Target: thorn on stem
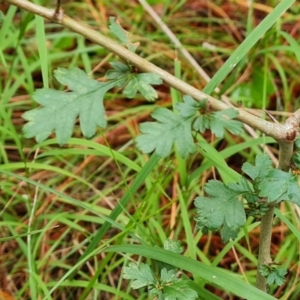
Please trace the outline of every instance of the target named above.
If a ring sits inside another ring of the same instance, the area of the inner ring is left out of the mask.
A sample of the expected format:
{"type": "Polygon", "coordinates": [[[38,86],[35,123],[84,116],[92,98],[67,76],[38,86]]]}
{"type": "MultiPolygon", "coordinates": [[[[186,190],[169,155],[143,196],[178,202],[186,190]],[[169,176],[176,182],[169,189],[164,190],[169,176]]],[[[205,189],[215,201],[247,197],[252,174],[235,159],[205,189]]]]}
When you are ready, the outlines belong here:
{"type": "Polygon", "coordinates": [[[61,8],[61,0],[57,0],[56,5],[56,6],[53,17],[55,21],[56,21],[60,22],[63,16],[63,10],[61,8]]]}

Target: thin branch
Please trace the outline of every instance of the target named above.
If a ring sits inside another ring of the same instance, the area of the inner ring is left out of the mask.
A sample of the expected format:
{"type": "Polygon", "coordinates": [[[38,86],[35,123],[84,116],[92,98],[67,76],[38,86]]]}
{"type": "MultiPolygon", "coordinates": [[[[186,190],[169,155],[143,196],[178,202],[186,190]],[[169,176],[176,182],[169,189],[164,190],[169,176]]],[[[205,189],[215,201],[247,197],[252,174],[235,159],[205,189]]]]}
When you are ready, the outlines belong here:
{"type": "MultiPolygon", "coordinates": [[[[262,216],[261,223],[260,241],[259,248],[258,263],[258,267],[256,279],[256,287],[262,290],[267,292],[267,287],[268,287],[266,278],[260,274],[260,267],[264,265],[269,265],[272,263],[272,259],[270,255],[271,239],[272,235],[273,223],[273,218],[274,214],[275,204],[271,204],[266,214],[262,216]]],[[[290,169],[291,159],[293,152],[293,143],[288,141],[284,142],[279,142],[279,160],[278,169],[285,171],[287,171],[290,169]]],[[[298,133],[300,121],[300,110],[297,111],[289,117],[286,121],[284,125],[290,128],[286,133],[287,139],[294,140],[298,133]],[[292,135],[289,137],[289,133],[292,135]]]]}
{"type": "MultiPolygon", "coordinates": [[[[200,101],[206,98],[207,102],[207,107],[209,110],[218,111],[224,110],[230,107],[229,105],[202,92],[158,67],[132,52],[121,46],[116,42],[96,31],[84,25],[61,13],[57,15],[55,10],[46,8],[35,4],[25,0],[5,0],[9,3],[28,11],[41,16],[53,22],[58,23],[71,30],[78,33],[97,44],[105,48],[109,51],[130,62],[143,71],[159,74],[166,83],[184,94],[190,95],[196,100],[200,101]]],[[[278,141],[286,141],[286,131],[293,129],[288,124],[282,125],[269,122],[251,114],[250,114],[242,108],[235,108],[239,113],[237,119],[253,128],[258,130],[272,137],[278,141]]]]}
{"type": "Polygon", "coordinates": [[[260,228],[261,228],[260,235],[259,251],[258,258],[258,262],[256,280],[256,287],[263,291],[267,292],[268,287],[267,283],[267,279],[263,276],[261,275],[260,270],[261,266],[265,265],[269,265],[268,266],[272,263],[272,259],[270,255],[271,243],[273,224],[273,220],[275,205],[271,205],[266,213],[261,219],[261,223],[260,228]]]}

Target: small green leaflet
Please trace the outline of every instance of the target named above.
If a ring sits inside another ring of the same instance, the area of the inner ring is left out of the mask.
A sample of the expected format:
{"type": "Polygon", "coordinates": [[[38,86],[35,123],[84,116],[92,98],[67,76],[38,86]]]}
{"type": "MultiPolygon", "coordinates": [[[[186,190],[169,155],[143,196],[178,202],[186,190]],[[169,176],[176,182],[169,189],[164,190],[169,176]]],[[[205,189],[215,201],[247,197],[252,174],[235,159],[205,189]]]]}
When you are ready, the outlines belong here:
{"type": "Polygon", "coordinates": [[[285,280],[285,275],[287,274],[287,270],[284,268],[278,268],[271,266],[263,265],[262,267],[261,265],[260,271],[261,275],[267,278],[267,282],[269,285],[274,284],[275,284],[278,286],[280,286],[284,284],[285,280]]]}
{"type": "Polygon", "coordinates": [[[189,287],[189,280],[184,280],[177,277],[177,272],[175,269],[169,270],[163,268],[160,273],[160,278],[156,278],[154,274],[149,265],[141,263],[138,265],[134,263],[130,263],[128,267],[124,267],[124,271],[123,276],[126,279],[132,280],[131,285],[132,288],[136,289],[147,286],[149,290],[150,295],[159,297],[159,299],[189,300],[193,300],[197,298],[197,293],[189,287]]]}
{"type": "Polygon", "coordinates": [[[141,135],[137,137],[137,146],[142,152],[149,153],[154,151],[161,157],[165,157],[169,155],[171,151],[173,143],[176,144],[179,154],[185,159],[189,154],[194,153],[196,149],[191,130],[191,125],[192,119],[184,118],[165,108],[158,108],[150,115],[159,122],[146,122],[140,125],[141,135]]]}
{"type": "Polygon", "coordinates": [[[138,265],[134,263],[129,263],[128,267],[124,267],[123,272],[123,278],[132,280],[131,287],[134,289],[136,289],[150,285],[155,285],[158,283],[154,275],[154,274],[149,265],[142,263],[138,265]]]}
{"type": "Polygon", "coordinates": [[[29,122],[23,127],[24,134],[26,138],[36,137],[37,142],[41,142],[48,138],[52,131],[56,133],[58,143],[62,145],[66,143],[72,134],[76,118],[79,116],[80,122],[80,126],[85,137],[90,138],[95,134],[97,126],[105,128],[107,124],[103,102],[103,98],[106,92],[115,86],[115,82],[102,83],[92,79],[88,78],[86,74],[78,68],[69,69],[58,68],[54,73],[57,80],[64,85],[67,85],[72,92],[63,92],[45,88],[37,90],[32,96],[34,100],[43,106],[24,113],[22,117],[29,122]]]}
{"type": "Polygon", "coordinates": [[[184,251],[184,247],[182,247],[181,242],[177,240],[170,240],[169,238],[164,241],[164,249],[170,251],[174,253],[180,254],[184,251]]]}
{"type": "Polygon", "coordinates": [[[132,73],[132,70],[130,66],[117,61],[115,61],[110,63],[113,69],[108,71],[106,74],[107,79],[112,80],[118,80],[116,86],[120,87],[124,87],[123,94],[128,98],[134,98],[138,92],[147,100],[150,101],[154,101],[157,97],[157,93],[155,89],[150,85],[155,85],[162,84],[162,80],[158,74],[150,73],[144,73],[136,74],[132,73]]]}
{"type": "Polygon", "coordinates": [[[123,87],[126,83],[128,79],[128,75],[130,75],[132,71],[131,67],[128,65],[118,61],[112,61],[114,62],[110,62],[112,69],[107,71],[106,74],[106,78],[109,80],[115,80],[124,79],[124,82],[121,81],[120,84],[122,84],[118,87],[123,87]]]}
{"type": "MultiPolygon", "coordinates": [[[[134,98],[138,92],[148,101],[153,101],[157,98],[157,94],[155,90],[151,85],[155,85],[162,84],[162,80],[158,74],[150,73],[146,73],[136,74],[132,71],[132,67],[128,64],[126,64],[116,61],[110,63],[114,70],[109,70],[106,75],[107,78],[111,80],[120,79],[117,86],[124,88],[123,93],[127,98],[134,98]]],[[[129,40],[128,33],[116,22],[114,16],[109,18],[110,23],[109,27],[112,32],[131,52],[135,52],[139,44],[140,43],[133,43],[129,40]]]]}
{"type": "Polygon", "coordinates": [[[197,215],[195,219],[197,223],[197,228],[204,232],[208,230],[216,231],[222,228],[221,233],[223,242],[226,242],[232,239],[236,238],[239,230],[244,224],[246,220],[246,216],[241,197],[242,193],[231,188],[219,181],[211,180],[205,186],[205,191],[210,197],[206,197],[200,196],[195,199],[195,205],[197,209],[197,215]]]}
{"type": "Polygon", "coordinates": [[[183,117],[191,117],[196,116],[199,111],[199,110],[205,113],[206,105],[206,100],[204,99],[203,101],[199,102],[195,101],[192,97],[188,95],[184,95],[183,98],[184,102],[178,103],[176,103],[175,107],[179,112],[179,114],[183,117]]]}
{"type": "Polygon", "coordinates": [[[257,155],[255,159],[255,165],[253,165],[247,162],[243,164],[242,169],[242,171],[246,174],[254,181],[258,178],[259,179],[263,179],[269,172],[273,167],[272,166],[272,162],[269,157],[268,155],[264,154],[262,155],[257,155]]]}
{"type": "Polygon", "coordinates": [[[272,167],[272,162],[267,154],[257,155],[255,162],[255,166],[247,162],[243,164],[242,170],[246,174],[253,180],[253,186],[256,191],[256,194],[260,197],[268,199],[268,202],[280,201],[285,200],[292,202],[300,206],[300,189],[298,183],[297,177],[292,174],[272,167]]]}
{"type": "Polygon", "coordinates": [[[133,43],[129,40],[128,36],[129,36],[128,32],[123,29],[119,24],[119,23],[115,21],[115,17],[110,17],[109,20],[110,23],[109,28],[114,35],[127,47],[127,49],[131,51],[131,52],[135,52],[140,43],[136,42],[138,43],[133,43]]]}
{"type": "Polygon", "coordinates": [[[155,85],[160,84],[162,84],[162,80],[158,74],[150,73],[141,73],[139,74],[131,74],[128,82],[126,86],[123,91],[123,94],[128,98],[134,98],[138,92],[147,100],[150,101],[154,101],[157,97],[157,93],[155,89],[151,86],[151,84],[155,85]]]}
{"type": "MultiPolygon", "coordinates": [[[[161,296],[164,296],[161,299],[187,300],[191,300],[199,298],[198,297],[197,292],[190,288],[189,282],[190,281],[179,278],[176,277],[176,270],[171,270],[167,271],[166,269],[162,269],[161,272],[161,283],[163,287],[163,292],[161,296]]],[[[158,296],[160,293],[160,289],[156,289],[158,292],[158,296]]]]}
{"type": "Polygon", "coordinates": [[[238,116],[238,112],[232,108],[230,108],[228,109],[210,114],[210,130],[215,134],[217,138],[222,138],[224,135],[224,130],[226,129],[230,132],[236,135],[239,135],[243,133],[243,124],[236,120],[232,119],[238,116]]]}
{"type": "MultiPolygon", "coordinates": [[[[294,155],[293,153],[292,160],[295,166],[295,169],[298,169],[299,171],[300,167],[300,156],[299,147],[298,150],[294,155]]],[[[297,138],[296,142],[298,140],[297,138]]]]}
{"type": "Polygon", "coordinates": [[[175,106],[178,110],[180,115],[184,117],[194,117],[193,124],[193,129],[194,129],[202,133],[207,129],[210,129],[218,138],[222,138],[224,135],[224,130],[226,129],[232,133],[238,135],[243,132],[243,124],[238,121],[232,119],[238,116],[238,112],[232,108],[217,112],[212,112],[210,113],[205,111],[206,107],[206,100],[199,102],[195,101],[190,95],[186,95],[183,97],[184,103],[179,103],[175,106]]]}
{"type": "Polygon", "coordinates": [[[251,178],[252,182],[243,177],[236,183],[230,183],[226,185],[219,181],[211,180],[204,187],[207,197],[200,196],[195,199],[195,205],[197,209],[197,214],[195,219],[200,230],[205,233],[209,230],[215,231],[221,229],[222,240],[225,242],[235,238],[240,228],[244,225],[246,218],[244,205],[244,201],[247,209],[247,215],[251,215],[258,217],[264,214],[268,208],[268,203],[275,202],[279,202],[284,200],[292,202],[300,206],[300,190],[297,177],[291,173],[282,171],[272,167],[272,162],[266,153],[256,156],[255,165],[245,162],[242,167],[243,172],[251,178]]]}
{"type": "MultiPolygon", "coordinates": [[[[177,240],[172,240],[168,238],[164,242],[164,249],[174,253],[180,254],[184,251],[184,247],[181,246],[181,242],[177,240]]],[[[164,263],[160,261],[156,261],[156,263],[159,269],[162,270],[164,267],[167,271],[168,270],[174,269],[174,266],[170,265],[171,264],[164,263]]]]}

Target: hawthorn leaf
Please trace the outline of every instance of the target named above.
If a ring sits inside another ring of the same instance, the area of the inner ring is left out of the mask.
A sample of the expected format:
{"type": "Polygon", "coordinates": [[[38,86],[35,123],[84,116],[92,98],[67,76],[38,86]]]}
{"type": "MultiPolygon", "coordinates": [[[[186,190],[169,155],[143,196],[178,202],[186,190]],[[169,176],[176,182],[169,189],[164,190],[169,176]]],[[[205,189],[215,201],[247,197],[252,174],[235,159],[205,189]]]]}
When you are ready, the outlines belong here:
{"type": "Polygon", "coordinates": [[[300,191],[297,178],[291,173],[285,172],[281,170],[276,169],[272,169],[264,178],[259,184],[260,194],[261,197],[267,197],[270,202],[276,201],[278,202],[284,200],[290,201],[296,203],[298,206],[300,203],[299,195],[300,191]]]}
{"type": "Polygon", "coordinates": [[[133,43],[129,40],[129,36],[128,32],[121,27],[119,23],[115,21],[115,17],[110,17],[109,20],[110,23],[109,28],[111,31],[131,52],[135,52],[139,44],[138,42],[134,43],[133,43]]]}
{"type": "MultiPolygon", "coordinates": [[[[243,132],[243,124],[239,121],[232,119],[238,116],[238,112],[232,108],[227,109],[217,112],[207,113],[209,112],[204,112],[205,108],[202,103],[202,106],[198,106],[198,112],[200,109],[200,114],[195,121],[193,125],[194,129],[202,133],[207,129],[209,129],[219,138],[223,138],[225,129],[229,131],[234,134],[239,135],[243,132]]],[[[196,105],[189,100],[189,102],[181,105],[179,107],[181,114],[185,115],[190,114],[196,112],[196,105]]]]}
{"type": "Polygon", "coordinates": [[[181,254],[184,250],[184,249],[181,245],[180,241],[176,240],[170,240],[169,238],[164,241],[164,249],[170,251],[174,253],[181,254]]]}
{"type": "Polygon", "coordinates": [[[202,133],[204,133],[206,129],[210,129],[210,119],[209,115],[201,114],[203,115],[198,116],[194,122],[193,125],[193,129],[194,129],[202,133]]]}
{"type": "Polygon", "coordinates": [[[181,278],[177,278],[177,273],[176,269],[168,270],[164,268],[162,268],[160,276],[161,286],[163,289],[163,299],[184,300],[188,299],[187,300],[191,299],[192,300],[197,298],[198,294],[192,289],[189,287],[190,281],[188,280],[184,280],[181,278]]]}
{"type": "Polygon", "coordinates": [[[226,223],[225,223],[221,230],[221,238],[224,243],[226,243],[230,241],[230,240],[234,240],[237,236],[239,232],[240,228],[229,228],[226,223]]]}
{"type": "Polygon", "coordinates": [[[210,130],[217,136],[215,137],[222,138],[224,135],[224,130],[226,129],[232,133],[236,135],[239,135],[243,133],[243,125],[240,121],[234,120],[232,119],[238,116],[238,112],[234,109],[233,108],[229,108],[222,111],[216,112],[210,114],[210,130]]]}
{"type": "MultiPolygon", "coordinates": [[[[276,272],[274,272],[276,275],[274,279],[274,283],[279,286],[283,285],[286,279],[285,276],[287,274],[287,270],[284,268],[275,268],[276,272]]],[[[268,280],[268,282],[270,285],[269,281],[269,277],[268,280]]]]}
{"type": "MultiPolygon", "coordinates": [[[[181,245],[180,241],[176,240],[172,240],[168,238],[164,242],[164,249],[174,253],[181,254],[184,250],[184,249],[181,245]]],[[[158,261],[156,261],[157,267],[161,270],[165,268],[167,270],[172,270],[170,269],[176,270],[173,265],[172,265],[158,261]]]]}
{"type": "Polygon", "coordinates": [[[289,184],[287,192],[287,200],[296,204],[300,207],[300,188],[298,183],[298,179],[297,176],[293,176],[291,180],[290,179],[289,184]]]}
{"type": "Polygon", "coordinates": [[[237,183],[232,182],[228,183],[228,187],[231,188],[231,189],[244,194],[251,193],[253,192],[253,190],[250,184],[245,177],[240,177],[237,183]]]}
{"type": "Polygon", "coordinates": [[[272,202],[278,200],[286,194],[291,176],[291,174],[277,169],[273,169],[269,171],[269,172],[260,183],[259,186],[260,191],[259,196],[268,198],[268,202],[272,202]]]}
{"type": "Polygon", "coordinates": [[[92,79],[88,78],[86,74],[78,68],[74,67],[69,70],[68,69],[58,68],[54,73],[57,80],[61,83],[68,86],[72,92],[63,92],[45,88],[37,90],[32,96],[34,100],[42,106],[38,108],[25,112],[22,117],[29,122],[23,128],[24,134],[26,138],[36,137],[37,142],[41,142],[48,138],[52,131],[56,133],[58,143],[62,145],[66,143],[72,134],[76,119],[79,115],[80,126],[84,136],[90,138],[95,134],[97,126],[105,128],[107,124],[105,116],[105,110],[103,104],[103,98],[106,92],[115,86],[114,82],[102,83],[92,79]]]}
{"type": "Polygon", "coordinates": [[[242,171],[246,174],[253,180],[257,179],[258,178],[262,179],[269,173],[272,168],[272,162],[268,155],[265,154],[261,154],[256,156],[255,161],[255,165],[253,165],[247,162],[243,164],[242,169],[242,171]]]}
{"type": "Polygon", "coordinates": [[[259,270],[262,276],[266,277],[270,274],[271,270],[271,269],[272,268],[267,265],[262,265],[259,270]]]}
{"type": "Polygon", "coordinates": [[[219,181],[211,180],[205,186],[205,192],[209,197],[198,196],[195,200],[195,205],[197,209],[197,214],[195,219],[197,223],[197,227],[201,230],[204,229],[204,230],[208,229],[214,231],[224,227],[223,232],[224,241],[228,240],[228,235],[233,239],[235,238],[239,230],[244,224],[246,220],[246,216],[241,197],[241,192],[232,189],[219,181]]]}
{"type": "MultiPolygon", "coordinates": [[[[298,150],[294,155],[293,153],[292,160],[298,170],[300,169],[300,153],[298,150]]],[[[296,141],[299,140],[298,138],[296,141]]],[[[297,147],[299,148],[298,145],[297,147]]]]}
{"type": "Polygon", "coordinates": [[[190,285],[188,280],[179,280],[181,281],[176,281],[164,286],[164,298],[162,299],[169,300],[191,300],[198,299],[198,295],[196,291],[190,288],[190,285]]]}
{"type": "Polygon", "coordinates": [[[132,280],[131,284],[130,286],[134,289],[136,289],[150,285],[154,285],[158,282],[157,281],[149,265],[142,263],[138,265],[134,263],[129,263],[128,267],[124,267],[123,272],[123,278],[127,279],[132,280]]]}
{"type": "MultiPolygon", "coordinates": [[[[257,196],[268,199],[268,202],[280,201],[285,200],[292,202],[300,206],[300,200],[299,198],[300,190],[298,182],[297,177],[292,174],[272,167],[272,162],[267,154],[256,155],[255,166],[247,162],[243,164],[242,168],[243,172],[249,176],[254,182],[254,188],[257,192],[257,196]]],[[[251,202],[250,198],[246,196],[246,199],[251,202]]]]}
{"type": "Polygon", "coordinates": [[[183,98],[184,102],[182,103],[176,103],[175,107],[179,112],[179,114],[183,117],[191,117],[195,115],[200,111],[198,110],[203,110],[203,112],[206,108],[206,100],[204,100],[200,102],[195,101],[192,97],[188,95],[184,95],[183,98]]]}
{"type": "Polygon", "coordinates": [[[160,279],[162,283],[163,284],[164,284],[180,280],[176,277],[177,269],[174,269],[168,270],[165,268],[163,268],[160,273],[160,279]]]}
{"type": "Polygon", "coordinates": [[[237,183],[233,183],[233,182],[228,183],[228,187],[232,189],[233,190],[240,192],[247,201],[253,203],[257,202],[259,198],[258,199],[258,195],[253,190],[253,188],[247,179],[243,177],[240,177],[237,183]]]}
{"type": "Polygon", "coordinates": [[[138,74],[131,74],[130,76],[127,84],[123,91],[123,93],[126,97],[130,98],[134,98],[138,92],[139,93],[147,100],[150,101],[154,101],[157,97],[157,93],[155,89],[150,85],[153,85],[162,84],[162,81],[159,75],[154,73],[142,73],[138,74]]]}
{"type": "Polygon", "coordinates": [[[172,146],[175,142],[179,153],[184,159],[190,154],[195,152],[196,150],[191,130],[191,119],[184,118],[165,108],[158,108],[150,115],[159,122],[146,122],[140,125],[140,130],[142,134],[136,138],[138,148],[145,153],[150,153],[153,151],[162,158],[168,156],[171,152],[172,146]]]}
{"type": "Polygon", "coordinates": [[[116,80],[117,82],[116,87],[122,87],[128,82],[128,78],[130,75],[132,71],[132,70],[129,65],[124,64],[118,61],[112,61],[114,62],[110,62],[112,69],[107,71],[106,74],[106,78],[109,80],[116,80]]]}
{"type": "Polygon", "coordinates": [[[267,278],[267,282],[269,285],[274,284],[278,285],[279,286],[283,285],[285,281],[285,275],[287,274],[287,270],[284,268],[278,268],[270,266],[264,265],[262,265],[260,269],[260,271],[261,275],[267,278]]]}

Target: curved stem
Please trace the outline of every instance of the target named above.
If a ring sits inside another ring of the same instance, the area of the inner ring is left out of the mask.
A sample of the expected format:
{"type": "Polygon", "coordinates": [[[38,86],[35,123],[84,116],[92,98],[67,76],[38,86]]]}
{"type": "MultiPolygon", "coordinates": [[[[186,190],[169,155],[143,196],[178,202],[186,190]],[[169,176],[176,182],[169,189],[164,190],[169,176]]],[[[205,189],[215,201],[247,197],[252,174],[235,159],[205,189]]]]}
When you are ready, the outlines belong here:
{"type": "MultiPolygon", "coordinates": [[[[271,204],[266,214],[262,216],[261,223],[260,239],[259,248],[258,263],[256,281],[256,287],[266,292],[268,288],[266,278],[260,274],[260,267],[263,265],[269,265],[272,263],[272,259],[270,253],[271,242],[273,225],[273,218],[274,214],[275,204],[271,204]]],[[[293,143],[289,142],[279,142],[279,163],[277,168],[284,171],[288,171],[290,167],[291,159],[293,152],[293,143]]],[[[295,130],[297,130],[300,118],[300,111],[298,110],[290,117],[286,120],[285,124],[290,124],[296,128],[295,130]]]]}
{"type": "Polygon", "coordinates": [[[272,261],[270,254],[271,243],[273,224],[273,217],[274,213],[275,205],[270,205],[269,209],[265,215],[261,217],[261,224],[260,237],[259,250],[258,261],[256,281],[256,287],[266,292],[267,292],[267,282],[265,277],[261,275],[260,271],[260,267],[263,265],[269,265],[273,262],[272,261]]]}
{"type": "MultiPolygon", "coordinates": [[[[192,96],[196,100],[200,101],[205,99],[208,102],[206,107],[210,110],[219,111],[232,107],[227,104],[206,94],[172,75],[164,70],[149,62],[145,59],[128,50],[113,40],[65,15],[61,12],[57,14],[56,10],[46,8],[35,4],[26,0],[5,0],[9,3],[41,16],[53,22],[58,23],[71,30],[78,33],[97,44],[105,48],[111,52],[128,61],[143,71],[159,74],[164,81],[170,86],[185,94],[192,96]]],[[[292,129],[290,124],[283,125],[266,121],[248,112],[242,108],[235,108],[239,113],[237,119],[248,125],[254,129],[256,129],[279,141],[287,139],[286,134],[287,131],[292,129]]]]}

